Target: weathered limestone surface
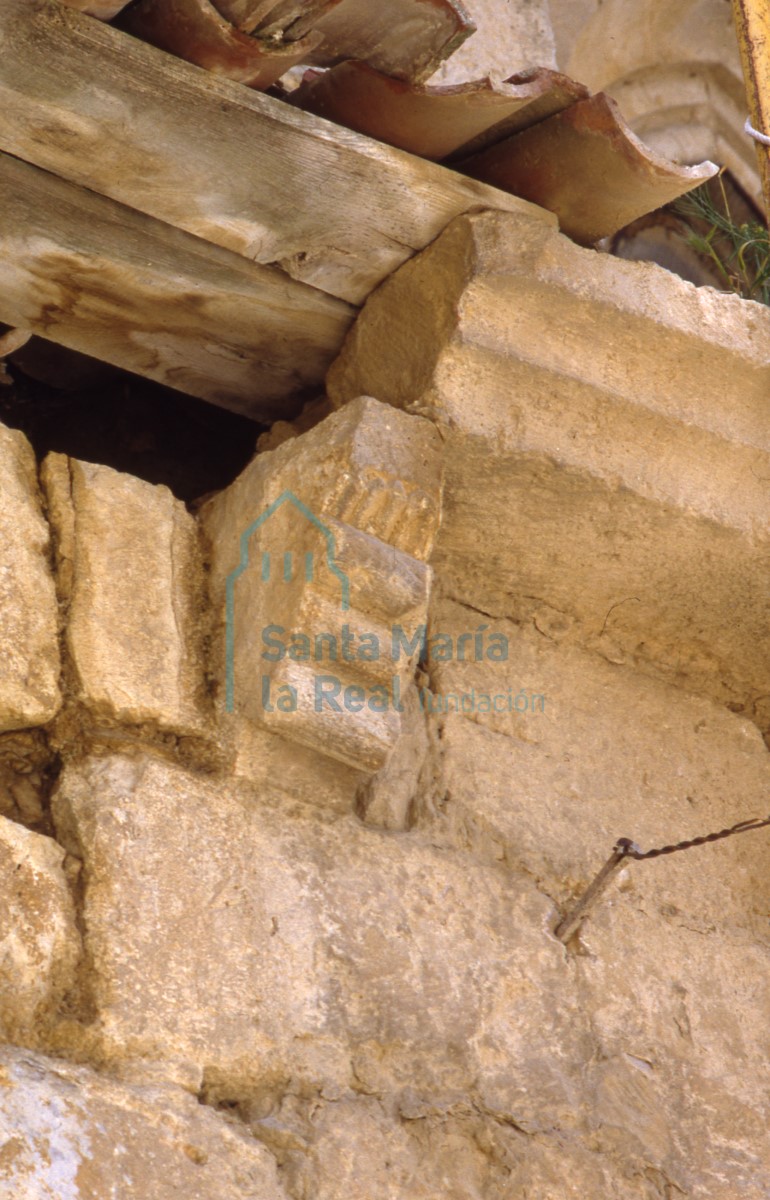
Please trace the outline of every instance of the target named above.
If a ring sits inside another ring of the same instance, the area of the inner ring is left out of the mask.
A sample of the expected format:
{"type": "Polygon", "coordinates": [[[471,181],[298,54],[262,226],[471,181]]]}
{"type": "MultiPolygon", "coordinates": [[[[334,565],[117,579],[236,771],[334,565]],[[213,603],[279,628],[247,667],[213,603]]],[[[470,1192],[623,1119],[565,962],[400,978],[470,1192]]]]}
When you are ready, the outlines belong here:
{"type": "Polygon", "coordinates": [[[0,451],[2,498],[0,516],[0,732],[46,723],[54,716],[60,704],[57,607],[53,579],[48,565],[49,533],[41,512],[34,455],[28,442],[21,432],[0,426],[0,451]]]}
{"type": "MultiPolygon", "coordinates": [[[[473,659],[430,662],[431,693],[423,701],[441,723],[442,775],[435,788],[441,804],[432,813],[425,797],[420,825],[481,856],[535,874],[547,892],[564,905],[589,884],[620,836],[629,836],[645,850],[723,829],[741,820],[767,814],[770,789],[770,755],[756,726],[719,705],[605,661],[564,641],[566,626],[536,618],[534,626],[488,621],[489,631],[503,632],[508,640],[508,660],[473,659]],[[487,712],[484,696],[502,696],[498,712],[487,712]]],[[[612,887],[585,929],[606,924],[608,911],[616,909],[617,929],[626,913],[643,906],[652,925],[756,937],[770,952],[770,835],[762,830],[665,858],[628,864],[621,888],[612,887]]],[[[480,624],[479,614],[441,599],[431,607],[431,627],[455,638],[480,624]]]]}
{"type": "Polygon", "coordinates": [[[394,1102],[371,1096],[342,1096],[330,1102],[315,1097],[310,1103],[289,1095],[269,1118],[251,1122],[252,1129],[276,1152],[287,1189],[304,1200],[341,1200],[364,1193],[369,1200],[498,1200],[527,1195],[557,1200],[587,1196],[652,1197],[655,1192],[629,1182],[607,1155],[593,1154],[576,1140],[560,1137],[557,1144],[535,1138],[468,1103],[433,1104],[408,1091],[394,1102]]]}
{"type": "Polygon", "coordinates": [[[549,8],[557,40],[560,70],[576,70],[592,89],[597,90],[643,66],[685,62],[723,63],[738,78],[742,77],[730,6],[719,0],[682,0],[673,8],[661,0],[643,0],[631,7],[622,0],[549,0],[549,8]]]}
{"type": "Polygon", "coordinates": [[[44,732],[36,728],[8,733],[0,737],[0,815],[40,832],[49,833],[44,805],[44,799],[50,787],[49,773],[52,769],[52,757],[44,732]]]}
{"type": "MultiPolygon", "coordinates": [[[[84,859],[86,947],[93,963],[92,989],[106,1063],[159,1061],[167,1072],[202,1072],[208,1098],[238,1100],[256,1133],[279,1155],[292,1196],[342,1197],[362,1168],[376,1198],[403,1195],[421,1155],[428,1161],[422,1196],[442,1194],[431,1173],[444,1164],[446,1195],[505,1196],[511,1176],[538,1195],[584,1195],[603,1187],[618,1197],[653,1199],[670,1187],[686,1194],[759,1199],[770,1185],[765,1129],[770,938],[756,934],[766,906],[760,872],[767,853],[759,834],[731,843],[723,872],[736,878],[721,889],[717,859],[637,866],[586,929],[580,954],[569,953],[549,934],[567,888],[582,886],[616,832],[607,815],[605,837],[561,814],[552,797],[560,772],[569,776],[570,748],[540,768],[545,790],[519,805],[528,743],[460,717],[446,727],[448,808],[465,809],[465,828],[479,822],[474,855],[457,846],[457,828],[441,815],[410,834],[366,830],[354,818],[322,819],[317,810],[256,797],[252,789],[208,781],[164,761],[113,756],[68,769],[54,809],[60,837],[84,859]],[[496,763],[496,792],[483,773],[472,789],[457,766],[461,751],[466,762],[496,763]],[[691,875],[698,867],[717,889],[715,901],[698,909],[707,885],[691,875]],[[492,832],[509,846],[504,864],[486,851],[492,832]],[[365,1146],[361,1163],[344,1168],[355,1135],[365,1146]],[[542,832],[538,845],[529,816],[539,802],[542,832]]],[[[701,738],[716,760],[721,714],[716,710],[711,748],[706,703],[670,692],[673,739],[701,738]]],[[[750,779],[764,753],[752,731],[733,717],[738,745],[723,770],[750,779]]],[[[682,768],[675,759],[650,782],[672,790],[682,768]]],[[[693,780],[699,824],[717,800],[693,780]]],[[[631,830],[641,837],[660,826],[649,815],[631,830]]],[[[641,722],[660,712],[642,691],[641,722]]]]}
{"type": "Polygon", "coordinates": [[[209,502],[200,516],[210,551],[210,599],[218,624],[215,670],[219,681],[222,729],[260,726],[369,775],[382,766],[401,729],[400,697],[412,675],[427,610],[430,570],[426,565],[440,517],[441,439],[431,423],[363,397],[342,413],[333,414],[310,431],[256,458],[230,487],[209,502]]]}
{"type": "MultiPolygon", "coordinates": [[[[437,714],[442,758],[432,806],[427,795],[418,826],[426,834],[531,877],[566,910],[603,865],[619,835],[630,836],[646,849],[715,831],[767,812],[770,756],[756,727],[704,698],[691,696],[563,643],[564,626],[525,627],[488,622],[509,637],[509,660],[429,663],[433,702],[454,709],[465,697],[467,712],[437,714]],[[521,709],[532,693],[545,695],[544,709],[488,713],[481,697],[507,695],[510,688],[521,709]]],[[[762,1077],[767,1068],[766,1015],[769,1003],[770,844],[765,829],[669,857],[628,865],[581,929],[575,984],[581,1012],[589,1015],[596,1054],[585,1096],[594,1150],[640,1154],[665,1195],[665,1179],[692,1195],[760,1197],[770,1185],[770,1163],[765,1128],[769,1113],[762,1077]]],[[[431,628],[454,636],[477,626],[479,614],[445,600],[432,603],[431,628]]]]}
{"type": "Polygon", "coordinates": [[[366,830],[353,817],[323,821],[315,808],[289,811],[234,785],[208,782],[166,762],[115,757],[67,769],[54,809],[59,834],[84,859],[84,916],[94,973],[92,989],[108,1058],[155,1057],[200,1064],[210,1088],[220,1095],[249,1097],[280,1092],[287,1077],[310,1089],[325,1086],[381,1091],[408,1087],[444,1098],[473,1091],[483,1105],[532,1124],[575,1126],[578,1077],[590,1049],[585,1025],[576,1018],[563,947],[546,933],[553,905],[526,880],[433,846],[422,837],[366,830]]]}
{"type": "Polygon", "coordinates": [[[184,1195],[192,1200],[286,1200],[272,1156],[247,1133],[179,1089],[160,1086],[125,1086],[88,1069],[6,1046],[0,1052],[0,1196],[5,1200],[108,1200],[173,1200],[184,1195]]]}
{"type": "Polygon", "coordinates": [[[220,742],[233,777],[246,780],[271,792],[277,789],[290,801],[311,802],[330,812],[349,813],[353,811],[357,795],[371,777],[371,772],[353,766],[325,753],[242,718],[236,713],[227,721],[223,718],[220,723],[220,742]]]}
{"type": "Polygon", "coordinates": [[[463,5],[476,25],[476,32],[446,60],[430,80],[431,84],[456,84],[493,74],[504,79],[515,73],[531,67],[548,67],[556,69],[555,42],[549,14],[549,0],[465,0],[463,5]]]}
{"type": "Polygon", "coordinates": [[[5,818],[0,818],[0,1038],[24,1041],[37,1036],[74,980],[74,973],[80,950],[80,941],[76,926],[74,905],[62,868],[64,850],[51,839],[32,832],[5,818]]]}
{"type": "Polygon", "coordinates": [[[295,428],[275,428],[241,478],[203,508],[198,525],[168,492],[106,468],[49,456],[44,471],[65,637],[64,710],[57,716],[56,608],[31,451],[19,436],[0,429],[6,493],[0,554],[1,636],[22,651],[0,675],[0,850],[0,1040],[34,1048],[0,1047],[0,1200],[524,1200],[767,1200],[769,1193],[770,842],[766,829],[624,868],[566,948],[552,932],[623,835],[654,848],[766,814],[770,779],[767,610],[770,314],[756,306],[686,287],[663,272],[581,251],[536,221],[489,214],[461,220],[373,296],[330,379],[337,412],[311,405],[295,428]],[[268,623],[290,635],[333,634],[338,653],[263,656],[268,623]],[[312,701],[317,670],[339,678],[352,705],[280,709],[281,688],[312,701]],[[379,654],[344,654],[346,627],[353,647],[377,634],[379,654]],[[54,747],[64,764],[50,813],[47,800],[54,747]],[[204,704],[206,668],[218,687],[216,718],[204,704]],[[392,656],[393,625],[415,644],[392,656]],[[204,600],[198,532],[211,570],[204,600]],[[77,1057],[86,1067],[41,1057],[40,1049],[77,1057]],[[205,736],[211,757],[184,754],[205,736]],[[390,702],[378,709],[366,703],[378,687],[390,702]]]}
{"type": "MultiPolygon", "coordinates": [[[[412,825],[419,795],[426,784],[426,774],[430,775],[430,728],[420,702],[420,691],[414,682],[404,691],[402,699],[404,710],[401,734],[385,764],[378,773],[361,781],[355,796],[355,810],[365,823],[387,829],[402,830],[412,825]]],[[[422,679],[422,673],[418,671],[418,678],[422,679]]]]}
{"type": "Polygon", "coordinates": [[[88,723],[97,727],[121,723],[180,735],[199,735],[205,731],[204,668],[201,655],[202,581],[195,522],[169,490],[115,470],[52,454],[44,461],[43,472],[51,520],[55,532],[60,593],[66,610],[66,639],[77,702],[86,710],[88,723]]]}
{"type": "Polygon", "coordinates": [[[770,455],[767,397],[770,390],[770,315],[765,307],[691,286],[652,265],[627,263],[577,248],[559,234],[502,214],[484,214],[454,222],[436,242],[387,281],[368,302],[328,380],[337,404],[364,393],[432,417],[445,428],[445,513],[432,562],[456,597],[485,612],[524,620],[546,611],[567,624],[572,638],[616,662],[625,661],[744,711],[765,727],[768,661],[767,579],[770,455]]]}

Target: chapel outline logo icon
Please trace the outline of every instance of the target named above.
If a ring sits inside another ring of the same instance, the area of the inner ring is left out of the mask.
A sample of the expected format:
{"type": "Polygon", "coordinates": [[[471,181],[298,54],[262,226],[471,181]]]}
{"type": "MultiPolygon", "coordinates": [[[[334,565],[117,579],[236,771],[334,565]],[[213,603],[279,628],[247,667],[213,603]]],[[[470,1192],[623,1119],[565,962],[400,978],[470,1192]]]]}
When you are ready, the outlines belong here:
{"type": "MultiPolygon", "coordinates": [[[[235,583],[250,565],[249,541],[253,534],[265,524],[284,504],[289,503],[303,515],[322,535],[326,543],[325,562],[329,569],[340,581],[341,594],[340,605],[341,611],[348,611],[350,607],[350,583],[348,575],[336,563],[336,539],[333,531],[312,512],[292,491],[287,489],[273,502],[242,533],[239,540],[240,555],[238,565],[226,576],[226,712],[234,712],[235,683],[235,583]]],[[[294,551],[286,551],[281,555],[283,566],[282,574],[285,582],[290,582],[294,577],[294,551]]],[[[314,552],[305,552],[304,557],[304,578],[309,582],[314,578],[315,560],[314,552]]],[[[264,551],[261,558],[261,580],[265,583],[269,582],[272,563],[270,552],[264,551]]]]}

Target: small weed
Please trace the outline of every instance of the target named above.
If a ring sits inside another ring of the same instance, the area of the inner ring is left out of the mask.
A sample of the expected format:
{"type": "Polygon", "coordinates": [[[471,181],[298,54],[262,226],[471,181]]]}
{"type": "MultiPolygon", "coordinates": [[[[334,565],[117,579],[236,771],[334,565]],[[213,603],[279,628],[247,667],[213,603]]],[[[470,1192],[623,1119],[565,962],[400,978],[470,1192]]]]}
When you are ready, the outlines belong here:
{"type": "Polygon", "coordinates": [[[712,188],[704,184],[681,198],[673,207],[674,212],[686,222],[687,229],[683,236],[688,245],[714,265],[727,288],[743,297],[770,305],[770,231],[759,222],[752,221],[739,224],[733,219],[721,174],[717,181],[721,198],[715,199],[712,188]]]}

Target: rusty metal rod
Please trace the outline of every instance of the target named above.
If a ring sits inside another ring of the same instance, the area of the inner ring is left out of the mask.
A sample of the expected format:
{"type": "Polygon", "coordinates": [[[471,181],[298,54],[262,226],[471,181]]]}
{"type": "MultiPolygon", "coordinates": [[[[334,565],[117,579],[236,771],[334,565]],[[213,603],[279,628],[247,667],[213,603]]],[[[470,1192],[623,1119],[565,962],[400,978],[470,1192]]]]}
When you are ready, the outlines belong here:
{"type": "Polygon", "coordinates": [[[555,936],[565,944],[569,941],[607,886],[611,879],[627,858],[641,861],[669,855],[752,831],[770,827],[770,816],[763,818],[751,818],[719,831],[644,851],[628,837],[617,840],[610,858],[573,908],[555,929],[555,936]]]}
{"type": "Polygon", "coordinates": [[[554,932],[556,937],[566,944],[570,939],[606,888],[612,878],[619,870],[632,849],[637,849],[631,839],[621,838],[616,844],[610,857],[578,902],[556,928],[554,932]]]}

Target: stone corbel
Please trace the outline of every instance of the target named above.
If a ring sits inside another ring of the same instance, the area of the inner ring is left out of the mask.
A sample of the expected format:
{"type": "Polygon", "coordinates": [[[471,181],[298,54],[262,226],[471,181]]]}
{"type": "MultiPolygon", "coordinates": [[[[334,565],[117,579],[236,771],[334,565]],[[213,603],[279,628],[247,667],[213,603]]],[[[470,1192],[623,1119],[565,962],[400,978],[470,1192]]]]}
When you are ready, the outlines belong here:
{"type": "Polygon", "coordinates": [[[425,634],[431,573],[427,563],[440,519],[441,441],[434,425],[363,396],[306,433],[256,458],[232,486],[210,501],[201,517],[211,549],[212,601],[222,618],[215,642],[221,720],[256,725],[369,774],[381,769],[401,731],[405,696],[419,659],[425,634]]]}

